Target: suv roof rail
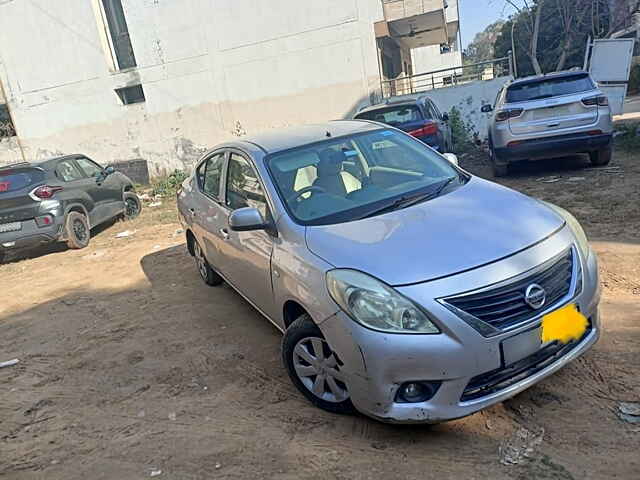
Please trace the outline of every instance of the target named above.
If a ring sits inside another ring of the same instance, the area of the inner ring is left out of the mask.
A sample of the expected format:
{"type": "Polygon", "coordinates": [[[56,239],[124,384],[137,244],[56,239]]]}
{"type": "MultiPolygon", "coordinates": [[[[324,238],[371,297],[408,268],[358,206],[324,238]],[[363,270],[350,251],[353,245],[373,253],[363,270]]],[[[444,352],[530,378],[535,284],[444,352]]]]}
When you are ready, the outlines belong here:
{"type": "Polygon", "coordinates": [[[18,163],[10,164],[2,166],[0,166],[0,170],[9,169],[13,168],[29,166],[33,166],[31,163],[27,162],[20,162],[18,163]]]}

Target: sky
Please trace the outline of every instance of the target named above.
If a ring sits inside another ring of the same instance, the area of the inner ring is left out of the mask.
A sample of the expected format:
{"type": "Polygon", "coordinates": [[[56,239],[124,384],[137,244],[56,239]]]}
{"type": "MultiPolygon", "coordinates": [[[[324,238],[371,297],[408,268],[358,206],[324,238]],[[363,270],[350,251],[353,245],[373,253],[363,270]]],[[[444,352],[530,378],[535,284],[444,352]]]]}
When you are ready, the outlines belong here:
{"type": "MultiPolygon", "coordinates": [[[[460,24],[463,48],[466,48],[473,39],[477,33],[481,32],[489,25],[500,19],[506,19],[515,12],[514,8],[508,5],[506,0],[459,0],[460,20],[460,24]]],[[[515,4],[522,4],[524,0],[517,0],[515,4]]]]}

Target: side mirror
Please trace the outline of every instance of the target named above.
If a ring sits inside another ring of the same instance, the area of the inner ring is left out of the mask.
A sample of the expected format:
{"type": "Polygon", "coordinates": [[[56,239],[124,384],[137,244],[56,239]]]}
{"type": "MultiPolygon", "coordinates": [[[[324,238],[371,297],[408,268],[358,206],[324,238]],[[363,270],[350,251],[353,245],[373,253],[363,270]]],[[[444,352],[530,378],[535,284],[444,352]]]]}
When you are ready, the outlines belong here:
{"type": "Polygon", "coordinates": [[[481,112],[485,113],[489,113],[493,111],[493,106],[489,104],[486,104],[481,107],[481,112]]]}
{"type": "Polygon", "coordinates": [[[107,175],[107,176],[112,174],[115,173],[115,168],[111,166],[105,167],[104,174],[107,175]]]}
{"type": "Polygon", "coordinates": [[[460,164],[456,155],[452,153],[444,153],[443,156],[452,164],[457,166],[460,164]]]}
{"type": "Polygon", "coordinates": [[[450,117],[449,117],[448,113],[443,113],[442,116],[442,118],[444,122],[448,122],[450,117]]]}
{"type": "Polygon", "coordinates": [[[271,226],[265,222],[260,212],[256,208],[250,207],[244,207],[236,210],[232,212],[229,218],[229,226],[231,230],[241,232],[248,231],[265,230],[271,226]]]}

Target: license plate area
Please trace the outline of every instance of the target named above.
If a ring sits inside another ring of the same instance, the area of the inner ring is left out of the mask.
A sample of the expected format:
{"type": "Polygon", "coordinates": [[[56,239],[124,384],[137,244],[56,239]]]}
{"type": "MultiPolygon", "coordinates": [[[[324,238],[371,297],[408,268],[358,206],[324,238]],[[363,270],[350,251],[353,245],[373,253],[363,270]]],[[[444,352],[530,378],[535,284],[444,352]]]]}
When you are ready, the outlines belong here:
{"type": "Polygon", "coordinates": [[[541,338],[541,325],[506,339],[501,342],[501,346],[503,365],[506,366],[510,365],[537,352],[543,345],[541,338]]]}
{"type": "Polygon", "coordinates": [[[22,229],[22,223],[20,222],[14,222],[12,223],[0,224],[0,233],[5,233],[9,232],[18,231],[22,229]]]}

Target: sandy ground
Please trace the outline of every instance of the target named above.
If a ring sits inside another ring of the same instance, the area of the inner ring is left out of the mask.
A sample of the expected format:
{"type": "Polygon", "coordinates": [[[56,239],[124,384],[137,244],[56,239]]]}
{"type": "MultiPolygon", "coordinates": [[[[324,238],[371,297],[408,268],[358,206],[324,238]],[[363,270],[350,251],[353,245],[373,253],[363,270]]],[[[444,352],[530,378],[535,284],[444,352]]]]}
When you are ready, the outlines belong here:
{"type": "MultiPolygon", "coordinates": [[[[111,225],[97,232],[89,248],[81,251],[49,248],[0,266],[0,361],[19,358],[20,364],[0,370],[0,477],[10,479],[207,479],[211,478],[338,479],[571,479],[640,478],[640,426],[622,422],[615,412],[620,401],[640,401],[640,167],[637,156],[617,153],[611,169],[592,170],[584,157],[549,161],[517,169],[503,184],[567,207],[583,222],[600,257],[603,285],[602,319],[605,327],[601,341],[579,360],[516,398],[464,419],[435,426],[391,426],[358,416],[336,416],[311,407],[290,383],[279,359],[280,334],[229,287],[209,288],[200,282],[170,205],[148,210],[136,221],[111,225]],[[115,239],[116,232],[136,230],[130,238],[115,239]],[[508,457],[517,463],[508,466],[500,461],[508,457]]],[[[488,168],[480,158],[465,158],[462,166],[489,178],[488,168]]]]}

